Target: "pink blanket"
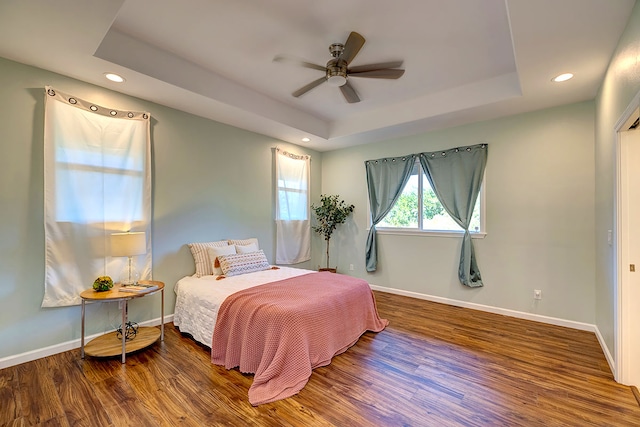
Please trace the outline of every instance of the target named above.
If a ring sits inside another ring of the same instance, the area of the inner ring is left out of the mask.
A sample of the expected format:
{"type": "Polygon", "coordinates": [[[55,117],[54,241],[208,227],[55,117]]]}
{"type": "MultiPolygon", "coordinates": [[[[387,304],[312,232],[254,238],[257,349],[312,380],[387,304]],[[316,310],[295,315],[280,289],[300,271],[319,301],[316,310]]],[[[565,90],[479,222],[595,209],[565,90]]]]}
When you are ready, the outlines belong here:
{"type": "Polygon", "coordinates": [[[378,332],[387,327],[388,321],[381,319],[378,314],[373,293],[366,281],[348,276],[326,272],[312,273],[243,290],[228,297],[219,309],[212,342],[212,362],[230,369],[237,367],[243,373],[255,373],[253,382],[249,390],[249,401],[254,406],[286,398],[296,394],[305,386],[314,368],[330,364],[332,357],[343,352],[356,343],[361,335],[367,330],[378,332]]]}

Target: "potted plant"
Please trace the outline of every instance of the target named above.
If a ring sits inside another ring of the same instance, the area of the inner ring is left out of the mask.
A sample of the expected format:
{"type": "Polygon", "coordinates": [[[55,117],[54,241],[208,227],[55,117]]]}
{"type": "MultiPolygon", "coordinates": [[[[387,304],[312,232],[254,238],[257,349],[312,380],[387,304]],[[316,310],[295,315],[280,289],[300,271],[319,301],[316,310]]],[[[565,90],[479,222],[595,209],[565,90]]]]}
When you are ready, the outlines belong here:
{"type": "Polygon", "coordinates": [[[104,292],[109,290],[112,288],[114,284],[112,278],[109,276],[100,276],[94,281],[93,285],[93,289],[97,292],[104,292]]]}
{"type": "Polygon", "coordinates": [[[316,232],[323,236],[326,242],[326,257],[327,259],[326,268],[321,268],[320,271],[329,271],[336,272],[336,268],[329,268],[329,245],[332,234],[338,225],[344,223],[349,215],[354,209],[354,205],[347,205],[345,201],[340,199],[338,195],[321,195],[320,204],[316,205],[312,204],[311,207],[317,218],[317,225],[311,227],[316,232]]]}

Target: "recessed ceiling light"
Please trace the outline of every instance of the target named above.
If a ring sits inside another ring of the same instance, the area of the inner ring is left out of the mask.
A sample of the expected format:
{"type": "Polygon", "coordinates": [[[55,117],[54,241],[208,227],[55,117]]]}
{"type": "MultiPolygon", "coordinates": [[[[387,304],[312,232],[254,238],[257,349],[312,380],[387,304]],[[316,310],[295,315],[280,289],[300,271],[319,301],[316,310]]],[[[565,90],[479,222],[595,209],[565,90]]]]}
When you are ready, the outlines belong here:
{"type": "Polygon", "coordinates": [[[574,75],[571,73],[565,73],[560,75],[559,75],[552,79],[552,81],[557,82],[563,82],[573,78],[574,75]]]}
{"type": "Polygon", "coordinates": [[[302,141],[305,142],[309,142],[310,140],[310,138],[306,137],[302,138],[302,141]]]}
{"type": "Polygon", "coordinates": [[[111,81],[119,83],[121,83],[125,81],[125,79],[121,76],[117,74],[113,73],[104,73],[105,77],[111,81]]]}

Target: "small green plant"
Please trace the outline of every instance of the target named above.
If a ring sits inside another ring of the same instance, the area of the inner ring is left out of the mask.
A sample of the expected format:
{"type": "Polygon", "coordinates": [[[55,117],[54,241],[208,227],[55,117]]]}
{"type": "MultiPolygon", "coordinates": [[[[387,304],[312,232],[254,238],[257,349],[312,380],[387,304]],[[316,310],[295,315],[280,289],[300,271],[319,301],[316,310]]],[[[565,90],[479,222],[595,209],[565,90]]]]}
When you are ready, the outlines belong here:
{"type": "Polygon", "coordinates": [[[321,195],[320,204],[316,205],[312,204],[311,207],[316,216],[317,221],[317,225],[311,227],[314,231],[322,235],[326,241],[326,248],[327,268],[329,268],[329,247],[330,239],[337,226],[345,222],[347,218],[354,210],[354,205],[347,205],[345,201],[340,199],[338,195],[321,195]]]}
{"type": "Polygon", "coordinates": [[[94,281],[93,285],[93,289],[98,292],[102,292],[107,291],[112,288],[114,284],[112,278],[108,276],[100,276],[94,281]]]}

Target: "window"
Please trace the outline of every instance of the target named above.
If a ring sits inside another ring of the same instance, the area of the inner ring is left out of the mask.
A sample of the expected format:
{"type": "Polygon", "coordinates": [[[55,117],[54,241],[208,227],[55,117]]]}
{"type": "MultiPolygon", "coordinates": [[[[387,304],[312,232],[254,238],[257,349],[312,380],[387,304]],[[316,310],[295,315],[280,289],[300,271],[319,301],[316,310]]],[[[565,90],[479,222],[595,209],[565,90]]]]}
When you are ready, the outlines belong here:
{"type": "Polygon", "coordinates": [[[276,218],[282,220],[309,220],[309,215],[308,207],[309,175],[308,164],[307,159],[302,156],[293,157],[289,153],[285,153],[278,158],[277,183],[277,192],[278,196],[276,218]]]}
{"type": "MultiPolygon", "coordinates": [[[[410,177],[400,197],[392,209],[377,226],[378,230],[383,232],[392,230],[413,231],[424,233],[459,233],[464,231],[449,215],[438,200],[418,160],[416,160],[410,177]]],[[[483,186],[476,202],[471,223],[469,229],[472,234],[479,234],[483,232],[482,209],[484,186],[483,186]]]]}
{"type": "Polygon", "coordinates": [[[310,155],[296,155],[276,148],[275,158],[276,174],[275,178],[276,204],[275,218],[276,222],[276,264],[295,264],[311,259],[310,242],[311,231],[309,213],[310,163],[310,155]]]}
{"type": "Polygon", "coordinates": [[[307,186],[306,181],[284,181],[280,178],[278,181],[278,200],[279,212],[278,210],[279,219],[286,220],[308,220],[307,186]]]}
{"type": "Polygon", "coordinates": [[[102,147],[93,147],[87,144],[79,144],[75,147],[56,147],[55,178],[55,209],[57,221],[92,224],[105,222],[110,223],[138,223],[144,220],[144,206],[145,166],[144,149],[140,152],[102,147]]]}

